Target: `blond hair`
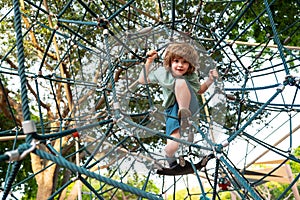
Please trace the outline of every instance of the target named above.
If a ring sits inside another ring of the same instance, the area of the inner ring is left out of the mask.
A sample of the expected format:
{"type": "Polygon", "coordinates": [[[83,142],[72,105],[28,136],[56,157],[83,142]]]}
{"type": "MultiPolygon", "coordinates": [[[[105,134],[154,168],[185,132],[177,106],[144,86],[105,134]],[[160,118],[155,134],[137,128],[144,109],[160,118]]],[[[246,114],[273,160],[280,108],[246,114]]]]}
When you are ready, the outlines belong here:
{"type": "Polygon", "coordinates": [[[180,57],[186,60],[190,64],[188,69],[187,74],[193,74],[197,67],[198,69],[199,61],[199,56],[197,52],[193,46],[187,43],[171,43],[166,49],[164,60],[164,62],[163,63],[166,69],[166,70],[170,70],[171,66],[171,63],[174,58],[176,58],[180,57]]]}

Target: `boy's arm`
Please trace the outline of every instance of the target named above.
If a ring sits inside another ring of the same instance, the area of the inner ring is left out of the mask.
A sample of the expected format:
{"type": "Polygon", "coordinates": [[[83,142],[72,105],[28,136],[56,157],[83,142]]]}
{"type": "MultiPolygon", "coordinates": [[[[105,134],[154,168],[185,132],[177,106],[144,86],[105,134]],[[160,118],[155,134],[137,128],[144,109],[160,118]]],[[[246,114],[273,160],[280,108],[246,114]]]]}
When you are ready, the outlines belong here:
{"type": "Polygon", "coordinates": [[[147,59],[144,67],[141,71],[139,75],[138,82],[142,84],[146,84],[145,83],[149,82],[148,78],[150,67],[154,60],[157,56],[157,52],[154,50],[152,50],[147,53],[147,59]]]}
{"type": "Polygon", "coordinates": [[[204,84],[201,84],[199,91],[198,89],[198,94],[203,94],[210,86],[210,85],[215,81],[213,80],[218,78],[218,74],[216,70],[214,69],[212,70],[210,70],[208,79],[206,80],[204,84]]]}

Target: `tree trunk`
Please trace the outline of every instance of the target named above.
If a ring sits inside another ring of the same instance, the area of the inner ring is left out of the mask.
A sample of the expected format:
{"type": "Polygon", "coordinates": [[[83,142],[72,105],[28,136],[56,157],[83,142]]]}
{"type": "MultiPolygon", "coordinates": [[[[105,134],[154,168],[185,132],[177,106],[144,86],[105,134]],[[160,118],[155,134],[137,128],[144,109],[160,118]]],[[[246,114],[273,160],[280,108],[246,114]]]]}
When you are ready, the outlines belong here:
{"type": "MultiPolygon", "coordinates": [[[[56,165],[56,164],[50,165],[53,164],[52,163],[52,162],[44,160],[43,160],[38,156],[32,153],[31,154],[31,158],[33,174],[34,173],[37,175],[35,176],[38,187],[37,194],[37,199],[42,200],[46,199],[52,194],[53,182],[53,176],[55,171],[56,165]],[[46,166],[52,165],[49,167],[46,166]]],[[[37,148],[41,149],[41,145],[40,144],[37,148]]]]}

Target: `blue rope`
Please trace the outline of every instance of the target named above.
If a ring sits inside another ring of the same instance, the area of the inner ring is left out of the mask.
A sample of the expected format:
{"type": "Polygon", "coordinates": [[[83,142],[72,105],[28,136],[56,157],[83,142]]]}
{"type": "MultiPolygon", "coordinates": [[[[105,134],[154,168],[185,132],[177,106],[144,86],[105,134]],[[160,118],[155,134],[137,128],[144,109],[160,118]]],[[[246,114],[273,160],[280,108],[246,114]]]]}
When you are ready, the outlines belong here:
{"type": "Polygon", "coordinates": [[[264,4],[265,4],[268,15],[272,29],[274,36],[274,40],[278,47],[278,50],[281,58],[283,62],[282,63],[284,67],[286,74],[287,75],[289,75],[290,74],[289,69],[285,60],[285,58],[282,48],[283,50],[283,47],[278,36],[278,35],[275,25],[272,15],[272,12],[271,12],[269,4],[267,0],[264,0],[264,4]]]}
{"type": "Polygon", "coordinates": [[[220,160],[218,159],[216,159],[216,165],[215,169],[214,182],[213,191],[213,195],[212,200],[215,200],[216,199],[217,189],[218,177],[220,164],[220,160]]]}
{"type": "MultiPolygon", "coordinates": [[[[25,120],[30,119],[30,115],[24,111],[29,111],[28,107],[27,96],[24,96],[24,94],[27,95],[26,86],[26,82],[24,62],[24,56],[22,54],[24,50],[20,46],[20,41],[22,34],[17,37],[17,43],[16,43],[18,50],[19,71],[19,75],[21,79],[22,105],[22,109],[25,120]]],[[[43,139],[47,138],[55,139],[63,137],[72,133],[75,129],[71,130],[58,132],[51,135],[50,134],[46,136],[34,134],[36,138],[43,139]]],[[[242,87],[244,88],[231,88],[225,91],[253,91],[266,89],[276,87],[277,87],[281,84],[276,84],[270,86],[250,88],[242,87]]],[[[124,8],[130,5],[134,0],[130,1],[123,7],[118,10],[113,15],[111,10],[108,10],[111,14],[108,21],[117,20],[116,18],[124,8]]],[[[263,110],[267,108],[271,105],[271,100],[265,104],[261,105],[261,110],[257,111],[251,119],[253,121],[256,116],[263,110]]],[[[81,0],[78,1],[86,10],[91,13],[92,16],[97,17],[98,15],[91,10],[89,6],[88,6],[81,0]]],[[[273,21],[272,16],[269,14],[270,19],[272,27],[275,31],[274,35],[276,36],[274,39],[278,46],[281,52],[282,47],[280,47],[281,44],[276,41],[277,34],[273,21]]],[[[107,82],[105,82],[105,85],[109,84],[108,82],[113,78],[113,74],[115,70],[118,66],[113,66],[110,70],[107,82]]],[[[67,3],[59,14],[60,18],[63,14],[67,9],[73,2],[73,0],[67,1],[67,3]]],[[[91,45],[95,45],[88,41],[84,38],[85,36],[78,33],[74,34],[75,37],[79,36],[78,38],[84,42],[91,45]]],[[[232,140],[240,133],[242,133],[246,126],[248,126],[251,122],[249,122],[239,130],[235,133],[236,134],[228,139],[232,140]]],[[[39,12],[44,12],[42,13],[50,14],[45,10],[44,10],[39,6],[33,5],[32,1],[25,0],[29,4],[35,6],[39,12]]],[[[226,36],[230,33],[232,27],[236,26],[239,18],[232,24],[232,25],[224,36],[224,37],[219,40],[220,42],[224,40],[226,36]]],[[[101,126],[101,124],[114,123],[110,120],[106,121],[103,121],[99,123],[92,124],[88,127],[97,126],[101,126]]],[[[95,26],[107,25],[105,24],[88,22],[84,24],[86,22],[79,22],[85,25],[90,25],[95,26]]],[[[296,90],[295,97],[292,104],[293,105],[283,104],[280,106],[287,106],[293,108],[299,105],[295,105],[296,95],[298,90],[296,90]]],[[[62,35],[65,38],[70,38],[70,37],[62,34],[55,30],[48,29],[52,31],[52,38],[54,34],[62,35]]],[[[19,23],[15,23],[16,27],[16,34],[17,32],[21,33],[21,28],[16,25],[21,26],[21,22],[19,19],[19,23]]],[[[142,129],[148,131],[148,128],[143,128],[140,124],[130,123],[129,124],[142,129]]],[[[173,18],[171,26],[175,28],[175,23],[178,23],[175,20],[175,15],[173,14],[172,18],[173,18]]],[[[11,173],[13,173],[18,170],[18,166],[19,162],[16,163],[11,173]]],[[[265,0],[266,10],[270,12],[269,10],[270,4],[265,0]]],[[[264,11],[260,15],[256,17],[256,19],[250,23],[245,30],[252,25],[254,21],[259,18],[264,11]]],[[[172,12],[176,11],[175,10],[175,1],[173,0],[172,3],[172,12]]],[[[165,138],[169,138],[163,136],[165,135],[158,132],[152,131],[154,133],[165,138]]],[[[8,159],[7,155],[3,155],[5,156],[0,156],[0,159],[6,160],[8,159]]],[[[160,13],[161,19],[163,14],[161,8],[160,1],[158,0],[160,8],[160,13]]],[[[287,75],[289,72],[287,67],[288,63],[284,62],[287,75]]],[[[24,148],[25,150],[28,146],[28,143],[23,146],[21,144],[20,149],[24,148]]],[[[249,4],[253,4],[254,1],[249,1],[246,3],[244,3],[244,6],[249,4]]],[[[14,176],[10,176],[8,183],[9,182],[13,181],[14,176]]],[[[118,4],[114,4],[111,8],[113,9],[117,8],[118,4]]],[[[115,92],[114,82],[109,82],[113,84],[113,87],[111,91],[115,92]]],[[[27,142],[30,141],[32,136],[28,136],[26,140],[27,142]]],[[[92,50],[84,46],[81,46],[88,51],[92,51],[92,50]]],[[[106,105],[109,109],[109,103],[107,98],[106,105]]],[[[63,79],[62,82],[68,82],[68,79],[63,79]]],[[[46,55],[44,55],[42,63],[45,61],[46,55]]],[[[71,29],[65,29],[68,31],[72,33],[71,29]]],[[[62,62],[64,60],[64,56],[62,59],[58,62],[62,62]]],[[[235,54],[239,62],[240,58],[235,54]]],[[[142,190],[144,190],[146,186],[146,182],[145,184],[142,190]]],[[[34,25],[26,32],[28,33],[34,25]]],[[[47,46],[46,53],[50,47],[47,46]]],[[[82,85],[89,84],[81,82],[82,85]]],[[[200,146],[194,145],[195,147],[200,148],[200,146]]],[[[48,44],[49,45],[51,42],[51,37],[48,44]]],[[[72,85],[73,83],[78,85],[78,83],[71,82],[72,85]]],[[[206,140],[210,139],[204,137],[205,141],[206,140]]],[[[251,49],[252,53],[255,49],[251,49]]],[[[239,17],[245,14],[244,12],[239,17]]],[[[61,22],[65,19],[60,19],[61,22]]],[[[37,25],[41,22],[36,22],[37,25]]],[[[79,44],[81,44],[76,41],[73,41],[79,44]]],[[[42,130],[43,135],[45,130],[42,130]]],[[[226,5],[228,6],[231,4],[229,3],[226,5]]],[[[110,49],[112,47],[106,46],[110,49]]],[[[110,62],[110,58],[108,58],[109,63],[110,62]]],[[[274,69],[276,68],[273,66],[271,67],[274,69]]],[[[42,116],[40,110],[40,117],[42,116]]],[[[292,126],[290,123],[290,130],[292,126]]],[[[143,146],[141,142],[140,141],[140,145],[143,146]]],[[[245,12],[248,8],[244,9],[245,12]]],[[[101,138],[104,140],[106,137],[101,138]]],[[[9,55],[10,53],[13,51],[9,51],[9,55]]],[[[290,83],[293,80],[289,80],[290,83]]],[[[297,85],[297,86],[299,90],[299,85],[297,85]]],[[[64,121],[65,119],[60,118],[64,121]]],[[[41,121],[42,126],[43,128],[43,124],[41,121]]],[[[201,131],[199,132],[204,135],[201,131]]],[[[238,37],[243,33],[243,31],[238,37]]],[[[258,72],[258,70],[253,72],[258,72]]],[[[43,77],[46,79],[48,77],[43,77]]],[[[87,126],[83,128],[88,128],[87,126]]],[[[183,140],[178,140],[181,142],[183,140]]],[[[186,11],[186,8],[183,9],[186,11]]],[[[99,48],[95,47],[96,48],[99,50],[99,48]]],[[[292,137],[289,138],[292,140],[292,137]]],[[[14,8],[16,9],[16,5],[14,8]]],[[[13,47],[11,50],[15,48],[13,47]]],[[[0,61],[4,60],[6,59],[3,59],[0,61]]],[[[260,103],[256,103],[256,105],[260,103]]],[[[16,17],[18,16],[15,14],[16,17]]],[[[3,20],[4,18],[0,19],[3,20]]],[[[68,20],[71,22],[73,21],[68,20]]],[[[212,143],[207,142],[210,144],[212,143]]],[[[150,170],[149,175],[150,177],[150,170]]],[[[42,2],[42,0],[39,1],[42,2]]],[[[186,3],[186,1],[183,2],[186,3]]],[[[24,33],[23,38],[25,34],[24,33]]],[[[59,127],[62,128],[62,126],[59,127]]],[[[196,25],[199,26],[201,25],[196,25]]],[[[45,27],[47,26],[42,26],[45,27]]],[[[262,74],[265,75],[267,74],[262,74]]],[[[116,100],[118,99],[113,99],[116,100]]],[[[93,192],[92,188],[91,189],[93,192]]]]}
{"type": "MultiPolygon", "coordinates": [[[[159,137],[173,140],[182,144],[200,149],[211,151],[213,150],[212,148],[204,146],[198,145],[199,144],[189,142],[185,140],[172,137],[158,131],[156,131],[147,127],[141,125],[134,122],[130,120],[125,118],[124,121],[130,125],[132,125],[144,130],[154,135],[158,135],[159,137]]],[[[119,123],[121,123],[120,121],[119,123]]],[[[205,135],[204,133],[203,135],[205,135]]]]}
{"type": "MultiPolygon", "coordinates": [[[[117,95],[116,93],[114,77],[113,78],[114,71],[115,67],[114,69],[112,62],[111,61],[110,55],[110,51],[108,39],[108,29],[104,29],[104,35],[106,51],[106,59],[108,63],[109,71],[109,75],[110,79],[109,79],[111,84],[112,92],[113,103],[116,104],[118,103],[117,95]]],[[[115,111],[115,117],[118,119],[120,116],[119,108],[116,108],[115,111]]]]}
{"type": "Polygon", "coordinates": [[[40,3],[40,6],[38,6],[30,0],[25,0],[25,2],[26,2],[30,5],[34,7],[39,11],[41,11],[46,14],[49,15],[48,11],[47,11],[44,9],[43,8],[40,3]]]}
{"type": "Polygon", "coordinates": [[[199,183],[200,188],[202,195],[202,196],[206,198],[206,194],[205,189],[199,175],[197,170],[194,164],[195,163],[193,163],[191,158],[189,158],[191,165],[193,170],[196,175],[197,179],[199,183]]]}
{"type": "Polygon", "coordinates": [[[11,189],[13,181],[14,181],[17,174],[22,164],[22,162],[20,161],[18,161],[13,164],[12,169],[10,173],[10,175],[5,185],[4,191],[3,193],[2,200],[5,200],[7,197],[11,189]]]}
{"type": "MultiPolygon", "coordinates": [[[[235,126],[236,130],[238,130],[239,127],[241,122],[241,118],[242,110],[243,103],[242,100],[239,104],[237,116],[237,120],[236,127],[235,126]]],[[[247,74],[246,72],[243,86],[243,88],[246,86],[249,76],[248,72],[247,74]]],[[[244,99],[245,94],[245,90],[242,90],[242,94],[241,98],[244,99]]]]}
{"type": "Polygon", "coordinates": [[[283,91],[279,89],[277,89],[275,94],[266,102],[261,106],[247,122],[238,130],[230,136],[227,140],[229,142],[230,142],[236,138],[240,133],[244,131],[247,126],[250,125],[250,124],[263,110],[271,101],[277,97],[277,95],[281,93],[283,91]]]}
{"type": "Polygon", "coordinates": [[[291,189],[298,181],[300,177],[300,173],[299,173],[290,184],[278,198],[277,197],[278,200],[283,199],[284,195],[285,196],[287,192],[291,190],[291,189]]]}
{"type": "Polygon", "coordinates": [[[213,50],[215,50],[217,46],[219,46],[220,43],[224,41],[224,40],[230,32],[237,24],[238,22],[246,12],[251,6],[254,2],[254,0],[250,0],[250,3],[248,0],[248,3],[247,1],[248,5],[244,10],[238,17],[235,21],[235,22],[231,24],[231,26],[227,29],[226,33],[224,33],[218,42],[214,45],[213,50]]]}
{"type": "Polygon", "coordinates": [[[103,125],[110,123],[114,120],[110,119],[109,120],[105,120],[98,122],[94,123],[79,127],[72,129],[61,131],[59,133],[44,135],[33,134],[33,137],[38,140],[44,140],[52,138],[56,139],[57,138],[63,137],[82,130],[87,130],[87,129],[103,125]]]}
{"type": "Polygon", "coordinates": [[[83,184],[93,192],[98,199],[103,200],[104,200],[104,198],[98,194],[98,193],[91,184],[87,182],[85,178],[83,178],[80,174],[79,176],[80,182],[81,180],[83,184]]]}
{"type": "Polygon", "coordinates": [[[61,9],[61,10],[57,16],[58,18],[63,15],[68,8],[69,8],[73,1],[74,0],[69,0],[71,1],[68,1],[65,5],[63,9],[61,9]]]}
{"type": "Polygon", "coordinates": [[[226,166],[229,171],[234,174],[234,175],[236,179],[247,191],[248,192],[250,193],[255,200],[259,200],[262,199],[252,188],[246,180],[240,176],[240,174],[236,171],[234,167],[231,166],[223,156],[220,156],[220,161],[222,161],[226,166]]]}
{"type": "Polygon", "coordinates": [[[9,156],[7,155],[0,155],[0,161],[9,161],[9,156]]]}
{"type": "Polygon", "coordinates": [[[73,180],[68,180],[70,181],[67,181],[64,185],[60,186],[60,188],[53,193],[48,199],[50,200],[51,198],[51,200],[55,198],[54,197],[64,190],[66,188],[71,184],[73,183],[73,180]]]}
{"type": "Polygon", "coordinates": [[[55,36],[56,31],[55,29],[53,30],[48,42],[47,46],[45,50],[45,52],[41,61],[40,68],[39,66],[39,71],[41,71],[41,70],[44,65],[45,60],[48,55],[49,54],[47,54],[51,45],[53,41],[54,36],[55,36]]]}
{"type": "Polygon", "coordinates": [[[275,84],[267,86],[255,87],[249,88],[245,87],[241,88],[224,88],[225,91],[249,91],[262,90],[269,89],[277,87],[281,85],[282,84],[278,83],[276,84],[275,84]]]}
{"type": "Polygon", "coordinates": [[[38,98],[37,100],[39,112],[40,122],[41,132],[43,136],[45,133],[44,121],[43,119],[41,105],[41,101],[39,93],[38,81],[39,80],[35,79],[36,89],[37,96],[38,98]]]}
{"type": "Polygon", "coordinates": [[[111,21],[112,20],[126,8],[132,4],[135,0],[131,0],[129,1],[125,4],[119,9],[111,15],[108,19],[108,21],[111,21]]]}
{"type": "Polygon", "coordinates": [[[152,194],[125,184],[105,177],[100,175],[93,172],[91,172],[83,168],[78,166],[73,163],[66,160],[62,157],[60,157],[54,156],[43,151],[37,149],[36,148],[35,153],[42,158],[53,161],[54,162],[63,167],[65,167],[71,170],[72,172],[77,173],[83,174],[89,177],[94,178],[100,181],[129,192],[148,199],[158,200],[162,200],[162,198],[160,198],[156,195],[152,194]]]}
{"type": "MultiPolygon", "coordinates": [[[[14,22],[16,37],[17,48],[18,54],[18,62],[19,66],[18,69],[18,73],[20,78],[21,86],[21,92],[22,108],[22,112],[24,120],[30,120],[30,113],[28,104],[29,104],[28,100],[27,91],[27,83],[25,71],[25,59],[23,42],[22,29],[21,14],[19,6],[19,2],[18,0],[14,0],[13,2],[14,6],[14,22]]],[[[14,163],[12,170],[8,179],[5,185],[4,193],[2,199],[6,199],[11,189],[12,184],[15,179],[20,168],[22,163],[22,161],[18,161],[14,163]]],[[[26,141],[29,145],[32,139],[31,135],[26,136],[26,141]]]]}
{"type": "Polygon", "coordinates": [[[13,8],[9,8],[11,9],[4,15],[2,17],[0,20],[1,23],[14,9],[14,7],[11,7],[13,8]]]}
{"type": "Polygon", "coordinates": [[[287,153],[290,155],[286,155],[279,149],[273,146],[267,144],[262,141],[257,139],[257,138],[250,135],[246,133],[243,133],[245,136],[263,146],[267,149],[274,152],[279,155],[286,158],[287,159],[294,161],[298,163],[300,163],[300,159],[296,158],[295,156],[290,154],[290,152],[287,153]]]}

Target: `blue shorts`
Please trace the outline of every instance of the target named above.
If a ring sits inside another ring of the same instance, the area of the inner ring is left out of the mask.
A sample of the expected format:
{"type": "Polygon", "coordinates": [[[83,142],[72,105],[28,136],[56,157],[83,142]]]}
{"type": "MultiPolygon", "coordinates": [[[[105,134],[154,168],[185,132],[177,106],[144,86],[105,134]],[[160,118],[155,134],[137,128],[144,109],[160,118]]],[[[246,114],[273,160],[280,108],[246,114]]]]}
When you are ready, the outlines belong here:
{"type": "MultiPolygon", "coordinates": [[[[179,108],[177,102],[174,103],[174,104],[165,110],[166,118],[166,135],[170,136],[175,130],[180,128],[180,121],[178,118],[178,112],[179,108]]],[[[191,95],[191,100],[189,110],[191,111],[192,115],[192,116],[196,115],[199,111],[200,108],[198,100],[196,95],[192,89],[191,88],[189,84],[188,85],[191,95]]]]}
{"type": "Polygon", "coordinates": [[[177,102],[172,106],[171,106],[165,110],[166,118],[166,135],[170,136],[174,130],[180,128],[180,123],[178,119],[178,112],[179,108],[177,102]]]}

